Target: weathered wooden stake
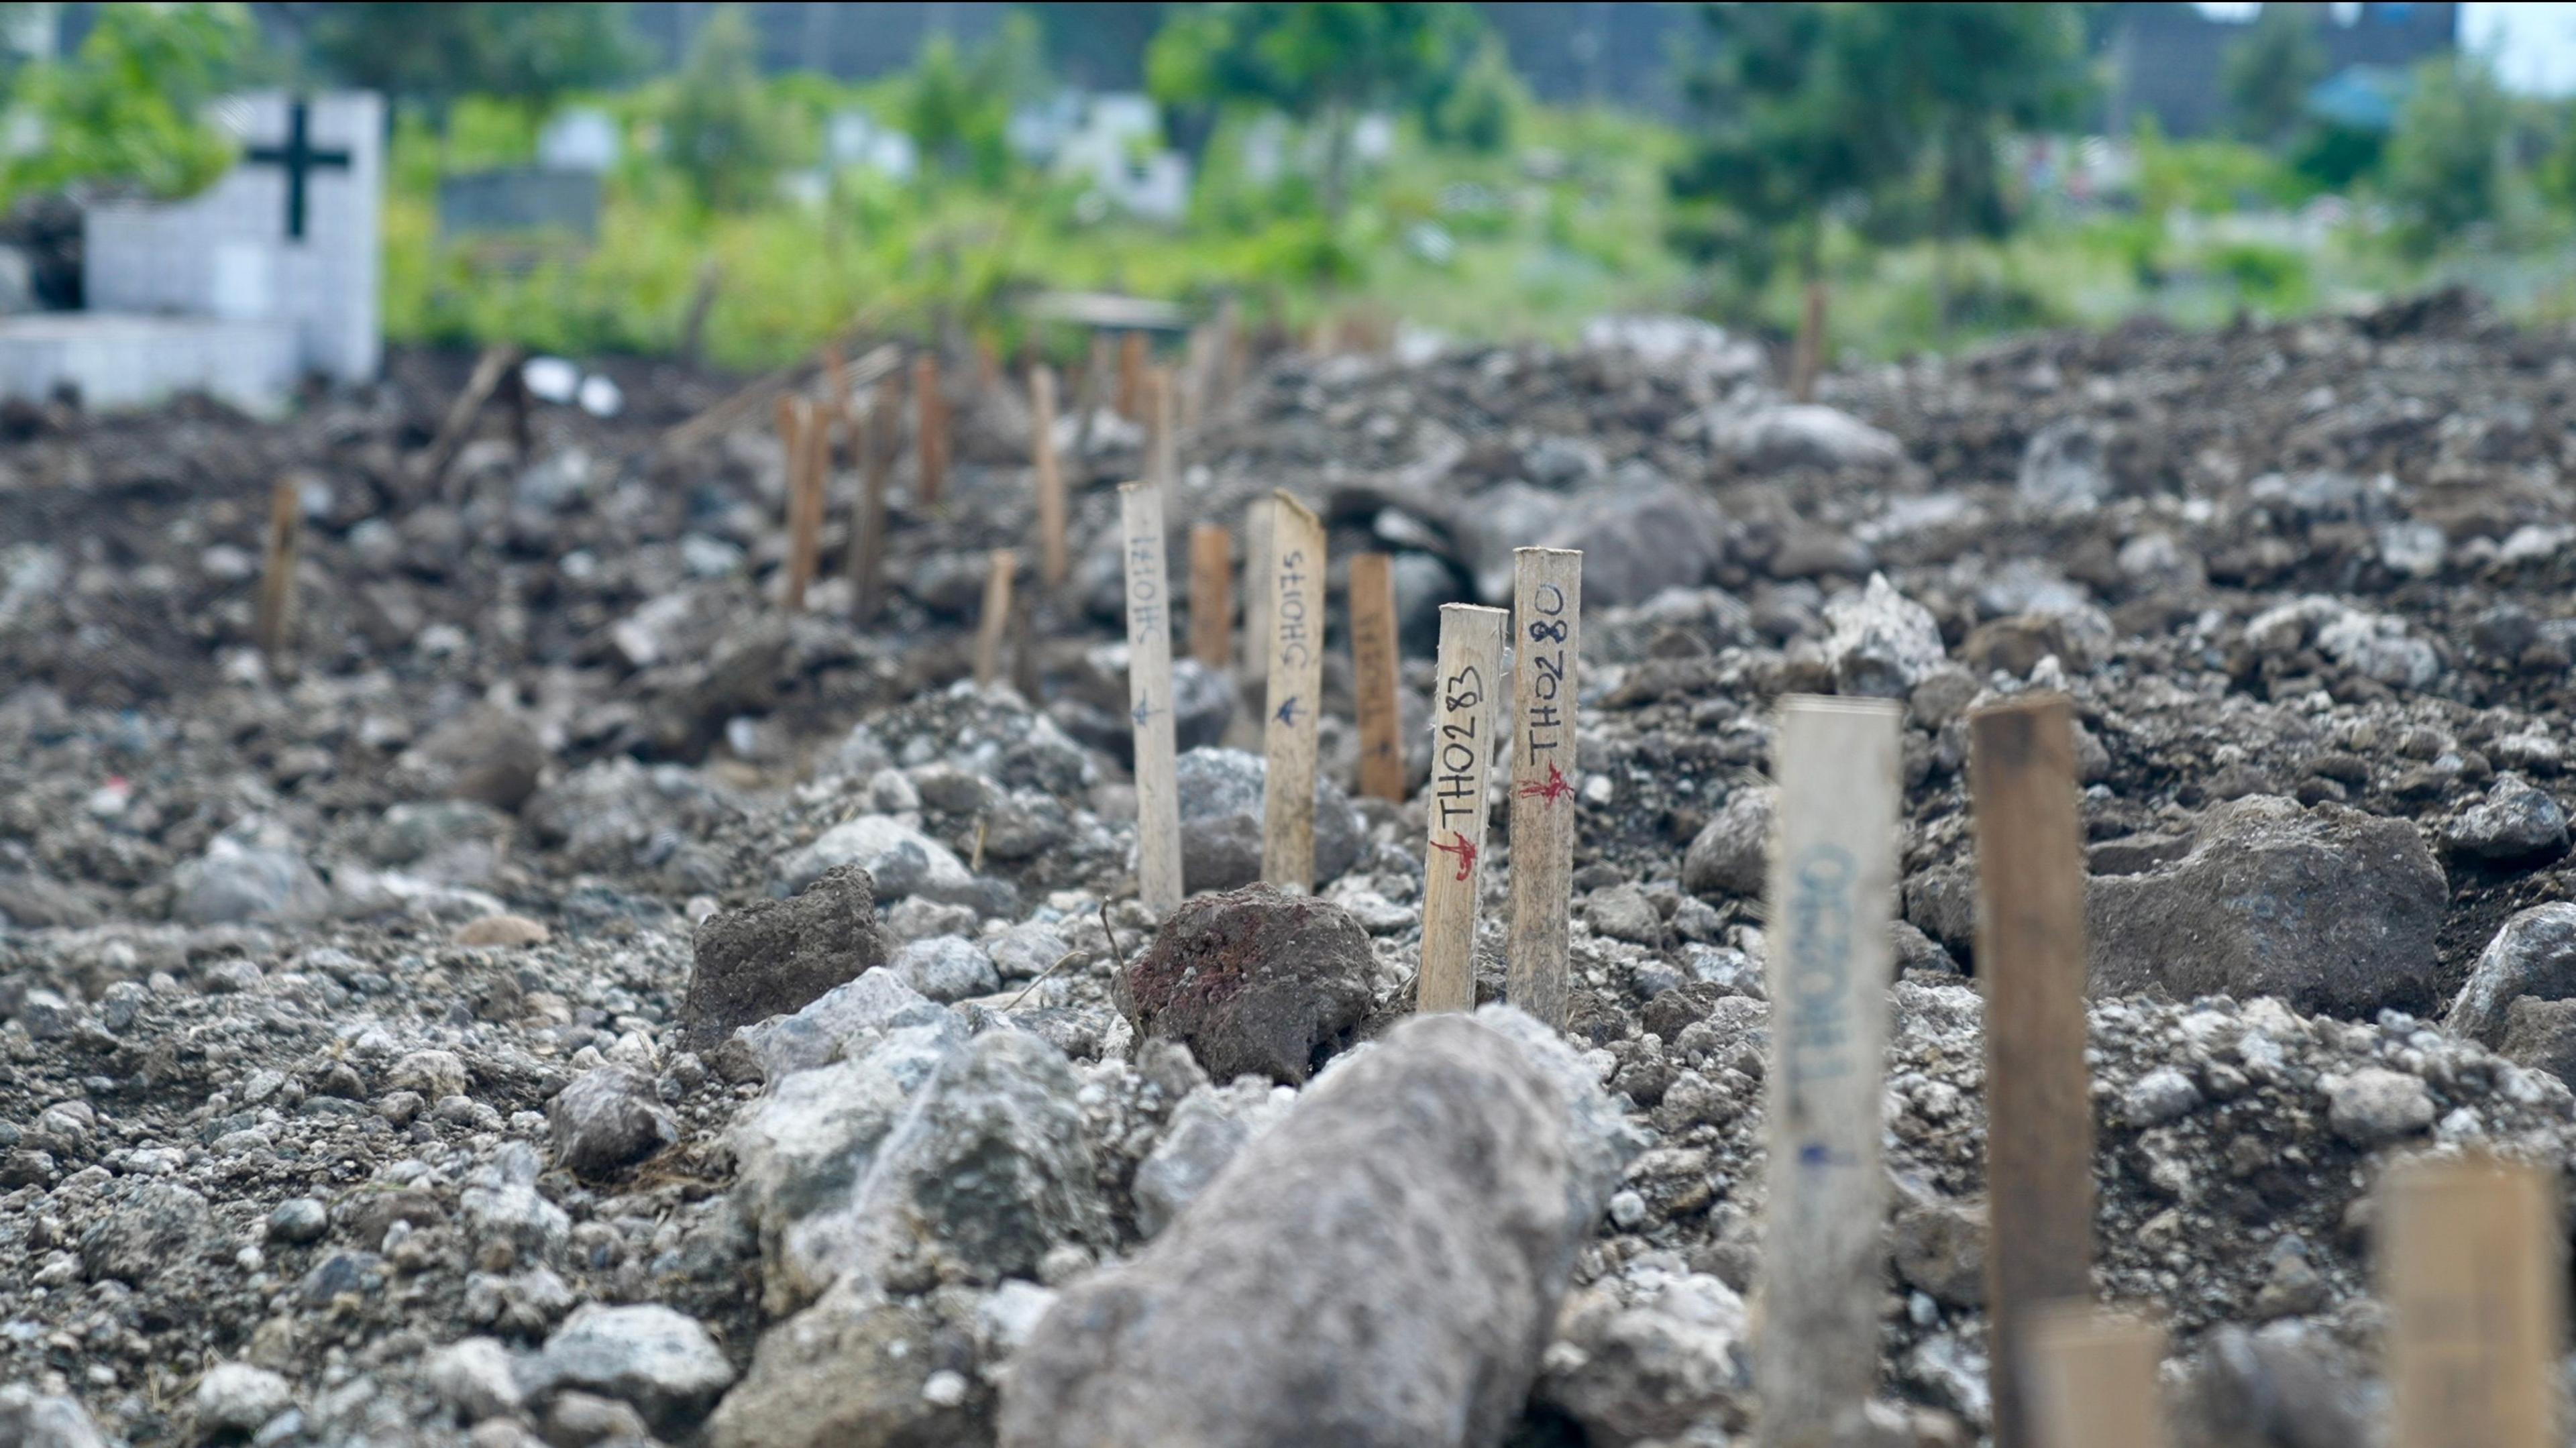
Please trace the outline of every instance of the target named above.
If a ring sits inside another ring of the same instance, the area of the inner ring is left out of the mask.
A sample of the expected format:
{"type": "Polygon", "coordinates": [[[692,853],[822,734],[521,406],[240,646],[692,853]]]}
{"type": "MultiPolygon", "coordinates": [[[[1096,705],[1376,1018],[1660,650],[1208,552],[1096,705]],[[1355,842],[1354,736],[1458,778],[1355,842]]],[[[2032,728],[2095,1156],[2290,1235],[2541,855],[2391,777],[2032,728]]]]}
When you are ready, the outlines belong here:
{"type": "Polygon", "coordinates": [[[918,502],[925,508],[937,508],[943,492],[947,457],[946,414],[941,390],[939,362],[935,354],[924,352],[915,359],[914,378],[919,479],[918,502]]]}
{"type": "Polygon", "coordinates": [[[1475,1002],[1473,961],[1481,870],[1488,820],[1486,792],[1501,728],[1497,697],[1503,680],[1502,637],[1510,616],[1503,610],[1463,604],[1442,605],[1434,693],[1433,767],[1426,803],[1426,863],[1421,960],[1416,993],[1416,1011],[1473,1010],[1475,1002]]]}
{"type": "Polygon", "coordinates": [[[1118,341],[1116,406],[1120,415],[1131,421],[1143,421],[1143,374],[1147,356],[1147,339],[1143,333],[1133,330],[1122,333],[1118,341]]]}
{"type": "Polygon", "coordinates": [[[1003,646],[1011,624],[1014,576],[1017,568],[1017,554],[1015,550],[1005,548],[992,551],[974,655],[974,679],[978,686],[989,686],[1000,677],[1003,646]]]}
{"type": "Polygon", "coordinates": [[[862,624],[873,621],[882,605],[889,491],[900,403],[893,377],[879,381],[863,429],[854,424],[852,446],[861,466],[860,490],[848,547],[848,572],[852,585],[854,620],[862,624]]]}
{"type": "Polygon", "coordinates": [[[272,676],[282,679],[294,677],[295,665],[292,652],[296,597],[295,578],[300,556],[301,489],[292,477],[281,477],[273,484],[256,621],[256,641],[272,676]]]}
{"type": "Polygon", "coordinates": [[[1189,595],[1191,654],[1200,664],[1222,673],[1232,662],[1232,542],[1230,532],[1220,524],[1202,523],[1193,527],[1191,539],[1189,595]]]}
{"type": "Polygon", "coordinates": [[[1761,1292],[1766,1308],[1755,1373],[1763,1386],[1759,1442],[1766,1448],[1826,1448],[1849,1439],[1878,1376],[1878,1317],[1884,1269],[1885,1178],[1880,1161],[1884,1064],[1899,848],[1901,710],[1881,701],[1797,696],[1782,701],[1775,735],[1774,771],[1779,793],[1767,891],[1768,985],[1775,1012],[1767,1082],[1770,1167],[1761,1292]]]}
{"type": "Polygon", "coordinates": [[[1269,669],[1273,588],[1271,577],[1274,503],[1270,497],[1252,499],[1246,510],[1246,549],[1244,561],[1243,665],[1246,678],[1257,681],[1266,692],[1269,669]]]}
{"type": "Polygon", "coordinates": [[[1314,802],[1324,623],[1326,564],[1324,532],[1318,517],[1283,490],[1273,494],[1270,572],[1271,634],[1265,732],[1266,769],[1262,880],[1301,893],[1314,885],[1314,802]]]}
{"type": "Polygon", "coordinates": [[[1567,1002],[1568,915],[1575,825],[1581,552],[1523,547],[1515,551],[1514,647],[1516,656],[1512,745],[1511,852],[1511,922],[1507,993],[1511,1003],[1551,1026],[1563,1027],[1567,1002]]]}
{"type": "Polygon", "coordinates": [[[1157,365],[1148,368],[1145,377],[1148,437],[1146,479],[1161,489],[1168,504],[1175,499],[1178,486],[1178,435],[1176,389],[1170,367],[1157,365]]]}
{"type": "Polygon", "coordinates": [[[2563,1443],[2559,1378],[2565,1272],[2565,1243],[2552,1179],[2531,1165],[2480,1154],[2457,1158],[2416,1158],[2390,1166],[2383,1183],[2379,1259],[2382,1298],[2389,1312],[2386,1371],[2392,1394],[2392,1448],[2554,1448],[2563,1443]]]}
{"type": "Polygon", "coordinates": [[[1061,588],[1069,576],[1069,549],[1067,539],[1068,499],[1054,441],[1056,416],[1056,383],[1053,371],[1041,363],[1029,373],[1032,408],[1032,458],[1041,546],[1041,581],[1050,589],[1061,588]]]}
{"type": "Polygon", "coordinates": [[[1161,493],[1149,484],[1129,483],[1120,486],[1126,578],[1130,696],[1138,808],[1139,894],[1146,906],[1160,913],[1179,904],[1183,897],[1171,669],[1171,620],[1161,493]]]}
{"type": "Polygon", "coordinates": [[[783,604],[789,612],[801,612],[819,560],[820,531],[823,515],[824,478],[828,470],[829,442],[829,412],[804,399],[795,400],[788,452],[788,499],[789,541],[783,604]]]}
{"type": "Polygon", "coordinates": [[[1986,999],[1989,1212],[1987,1304],[1991,1328],[1989,1355],[1997,1448],[2029,1448],[2032,1442],[2021,1384],[2027,1320],[2043,1304],[2091,1299],[2092,1113],[2087,1064],[2085,889],[2070,705],[2061,695],[2022,698],[1978,712],[1970,722],[1973,825],[1980,877],[1977,964],[1986,999]]]}
{"type": "Polygon", "coordinates": [[[2160,1327],[2127,1314],[2075,1306],[2043,1309],[2029,1321],[2029,1361],[2024,1365],[2030,1421],[2040,1448],[2165,1448],[2168,1441],[2160,1399],[2159,1372],[2166,1336],[2160,1327]]]}
{"type": "Polygon", "coordinates": [[[1827,293],[1822,280],[1810,280],[1806,286],[1801,324],[1793,344],[1790,385],[1793,400],[1801,404],[1812,401],[1825,350],[1824,330],[1827,312],[1827,293]]]}
{"type": "Polygon", "coordinates": [[[1383,553],[1366,553],[1353,556],[1348,581],[1359,749],[1358,782],[1360,793],[1399,803],[1405,798],[1406,771],[1399,719],[1398,646],[1391,557],[1383,553]]]}

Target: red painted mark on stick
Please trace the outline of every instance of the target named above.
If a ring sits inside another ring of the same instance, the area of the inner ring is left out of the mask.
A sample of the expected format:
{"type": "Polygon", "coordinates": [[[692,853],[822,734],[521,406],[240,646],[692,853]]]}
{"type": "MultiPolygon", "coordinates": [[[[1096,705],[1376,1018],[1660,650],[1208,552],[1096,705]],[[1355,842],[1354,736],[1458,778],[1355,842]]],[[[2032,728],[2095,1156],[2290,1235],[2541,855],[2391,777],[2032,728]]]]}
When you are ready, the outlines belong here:
{"type": "Polygon", "coordinates": [[[1478,854],[1477,847],[1453,831],[1454,844],[1444,845],[1434,841],[1430,847],[1437,851],[1454,854],[1458,860],[1456,880],[1462,883],[1470,879],[1478,854]]]}
{"type": "Polygon", "coordinates": [[[1536,798],[1550,804],[1571,794],[1571,787],[1552,760],[1548,765],[1547,779],[1543,782],[1523,783],[1517,792],[1523,797],[1536,798]]]}

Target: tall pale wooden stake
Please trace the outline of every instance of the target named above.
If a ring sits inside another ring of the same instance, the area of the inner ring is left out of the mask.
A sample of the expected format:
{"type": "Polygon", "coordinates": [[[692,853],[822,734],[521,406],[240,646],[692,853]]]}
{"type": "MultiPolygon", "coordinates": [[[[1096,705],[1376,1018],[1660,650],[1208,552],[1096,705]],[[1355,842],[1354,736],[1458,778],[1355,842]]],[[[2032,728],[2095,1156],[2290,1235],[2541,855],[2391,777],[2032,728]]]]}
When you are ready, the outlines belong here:
{"type": "Polygon", "coordinates": [[[1877,1379],[1886,1187],[1879,1153],[1899,834],[1901,710],[1881,701],[1793,696],[1781,704],[1775,737],[1774,770],[1779,792],[1767,887],[1768,986],[1776,1012],[1767,1077],[1770,1176],[1762,1268],[1765,1326],[1757,1346],[1756,1376],[1763,1386],[1759,1442],[1766,1448],[1827,1448],[1850,1439],[1877,1379]]]}
{"type": "Polygon", "coordinates": [[[824,481],[828,460],[828,412],[805,400],[794,401],[794,422],[788,454],[788,491],[789,545],[784,593],[784,606],[791,612],[801,612],[818,564],[824,481]]]}
{"type": "Polygon", "coordinates": [[[888,517],[888,501],[899,400],[894,380],[889,376],[876,386],[864,429],[854,426],[852,447],[861,467],[860,491],[849,542],[847,570],[852,584],[853,619],[862,624],[873,621],[882,605],[884,563],[888,517]]]}
{"type": "Polygon", "coordinates": [[[1145,383],[1148,417],[1147,480],[1161,489],[1168,503],[1175,497],[1178,484],[1178,436],[1176,387],[1170,367],[1157,365],[1147,369],[1145,383]]]}
{"type": "Polygon", "coordinates": [[[1017,563],[1016,550],[998,549],[992,551],[974,655],[974,678],[978,686],[989,686],[1000,677],[1003,646],[1010,628],[1013,612],[1013,586],[1017,563]]]}
{"type": "Polygon", "coordinates": [[[1362,794],[1401,803],[1405,796],[1406,771],[1399,724],[1398,647],[1391,558],[1384,553],[1366,553],[1353,556],[1348,581],[1359,749],[1358,785],[1362,794]]]}
{"type": "Polygon", "coordinates": [[[1262,880],[1301,893],[1312,889],[1314,865],[1314,803],[1325,605],[1325,537],[1319,518],[1283,490],[1274,494],[1269,587],[1271,630],[1265,734],[1266,770],[1262,880]]]}
{"type": "Polygon", "coordinates": [[[1244,574],[1243,667],[1247,678],[1260,681],[1266,691],[1269,668],[1273,587],[1269,574],[1272,562],[1272,527],[1275,505],[1273,499],[1260,496],[1247,505],[1244,574]]]}
{"type": "Polygon", "coordinates": [[[1989,1353],[1997,1448],[2029,1448],[2032,1442],[2022,1388],[2026,1323],[2045,1304],[2091,1299],[2093,1133],[2086,1046],[2085,885],[2070,706],[2062,696],[2037,696],[1982,710],[1970,720],[1973,825],[1980,877],[1977,967],[1986,997],[1989,1210],[1991,1247],[1987,1259],[1989,1353]]]}
{"type": "Polygon", "coordinates": [[[295,619],[295,579],[300,553],[301,510],[300,489],[294,479],[281,477],[273,484],[256,621],[257,644],[271,673],[280,678],[292,677],[294,670],[291,648],[295,619]]]}
{"type": "Polygon", "coordinates": [[[919,481],[918,502],[927,509],[938,506],[943,492],[947,457],[946,418],[941,389],[939,364],[936,356],[926,352],[915,359],[914,374],[919,481]]]}
{"type": "Polygon", "coordinates": [[[1516,658],[1512,740],[1510,1002],[1551,1026],[1563,1027],[1567,1003],[1568,914],[1575,820],[1581,552],[1524,547],[1515,551],[1515,604],[1512,639],[1516,658]]]}
{"type": "Polygon", "coordinates": [[[1504,610],[1461,604],[1442,606],[1434,692],[1433,767],[1426,803],[1426,861],[1421,958],[1416,997],[1417,1011],[1466,1011],[1474,1008],[1473,958],[1480,883],[1488,817],[1486,790],[1501,729],[1502,639],[1510,617],[1504,610]]]}
{"type": "Polygon", "coordinates": [[[1195,524],[1191,533],[1189,595],[1191,654],[1203,666],[1222,673],[1232,661],[1232,538],[1227,528],[1213,523],[1195,524]]]}
{"type": "Polygon", "coordinates": [[[1069,550],[1067,540],[1067,495],[1054,441],[1056,414],[1056,381],[1053,371],[1041,363],[1030,370],[1030,387],[1032,403],[1032,457],[1038,521],[1041,538],[1041,579],[1049,589],[1061,588],[1069,576],[1069,550]]]}
{"type": "Polygon", "coordinates": [[[1149,484],[1129,483],[1120,486],[1125,564],[1130,696],[1138,808],[1139,894],[1146,906],[1160,913],[1179,904],[1183,896],[1173,710],[1170,594],[1166,572],[1166,551],[1161,494],[1149,484]]]}
{"type": "Polygon", "coordinates": [[[2127,1314],[2076,1306],[2043,1309],[2029,1324],[2029,1359],[2024,1368],[2031,1425],[2041,1448],[2168,1448],[2158,1378],[2166,1336],[2160,1327],[2127,1314]]]}
{"type": "Polygon", "coordinates": [[[2556,1448],[2563,1443],[2559,1378],[2566,1257],[2553,1178],[2530,1165],[2476,1153],[2462,1158],[2417,1158],[2390,1166],[2382,1185],[2379,1275],[2388,1318],[2385,1353],[2392,1400],[2391,1448],[2556,1448]]]}

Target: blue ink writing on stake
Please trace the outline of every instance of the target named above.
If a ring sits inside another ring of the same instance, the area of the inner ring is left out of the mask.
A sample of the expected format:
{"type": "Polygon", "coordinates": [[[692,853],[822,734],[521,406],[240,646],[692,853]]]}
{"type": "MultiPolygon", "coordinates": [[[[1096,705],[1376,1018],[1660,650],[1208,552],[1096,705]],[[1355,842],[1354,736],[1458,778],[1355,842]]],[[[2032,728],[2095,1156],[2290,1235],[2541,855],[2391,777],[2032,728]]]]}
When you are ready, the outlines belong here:
{"type": "Polygon", "coordinates": [[[1275,715],[1279,722],[1292,726],[1296,724],[1300,705],[1297,698],[1292,696],[1281,704],[1275,715]]]}

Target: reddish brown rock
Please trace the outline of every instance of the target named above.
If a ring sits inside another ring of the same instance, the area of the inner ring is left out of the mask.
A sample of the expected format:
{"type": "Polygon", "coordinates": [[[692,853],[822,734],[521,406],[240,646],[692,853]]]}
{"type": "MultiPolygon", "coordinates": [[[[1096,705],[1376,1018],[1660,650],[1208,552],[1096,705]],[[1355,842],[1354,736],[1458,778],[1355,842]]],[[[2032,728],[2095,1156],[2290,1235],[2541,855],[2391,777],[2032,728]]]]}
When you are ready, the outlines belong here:
{"type": "Polygon", "coordinates": [[[1148,951],[1120,972],[1118,1002],[1141,1037],[1164,1037],[1182,1042],[1212,1078],[1224,1082],[1247,1072],[1298,1085],[1348,1042],[1372,1003],[1373,958],[1365,932],[1354,916],[1336,905],[1257,885],[1189,900],[1167,920],[1148,951]]]}

